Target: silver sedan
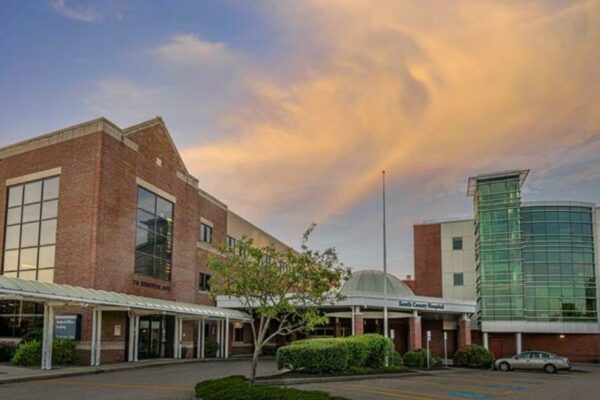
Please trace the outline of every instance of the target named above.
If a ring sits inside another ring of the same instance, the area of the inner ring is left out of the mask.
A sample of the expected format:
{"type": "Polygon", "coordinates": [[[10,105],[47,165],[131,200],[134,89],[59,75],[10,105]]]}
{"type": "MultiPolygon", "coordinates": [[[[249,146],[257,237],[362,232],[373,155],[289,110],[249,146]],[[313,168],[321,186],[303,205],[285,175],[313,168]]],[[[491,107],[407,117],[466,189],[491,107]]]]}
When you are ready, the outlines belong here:
{"type": "Polygon", "coordinates": [[[527,351],[510,358],[502,358],[495,361],[495,368],[501,371],[508,371],[516,369],[535,370],[543,370],[548,373],[555,373],[561,370],[571,368],[568,358],[561,357],[553,353],[540,351],[527,351]]]}

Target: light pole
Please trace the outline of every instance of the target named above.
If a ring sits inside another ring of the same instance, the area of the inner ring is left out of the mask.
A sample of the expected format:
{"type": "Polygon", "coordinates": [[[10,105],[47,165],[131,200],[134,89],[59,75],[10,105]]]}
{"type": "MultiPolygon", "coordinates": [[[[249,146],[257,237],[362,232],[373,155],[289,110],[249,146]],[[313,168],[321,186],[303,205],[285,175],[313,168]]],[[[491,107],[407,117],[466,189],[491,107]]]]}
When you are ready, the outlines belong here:
{"type": "Polygon", "coordinates": [[[385,181],[385,169],[382,172],[383,196],[383,270],[384,274],[383,279],[383,287],[384,305],[383,309],[384,329],[384,337],[387,338],[388,336],[388,324],[387,285],[387,258],[386,235],[386,204],[385,181]]]}

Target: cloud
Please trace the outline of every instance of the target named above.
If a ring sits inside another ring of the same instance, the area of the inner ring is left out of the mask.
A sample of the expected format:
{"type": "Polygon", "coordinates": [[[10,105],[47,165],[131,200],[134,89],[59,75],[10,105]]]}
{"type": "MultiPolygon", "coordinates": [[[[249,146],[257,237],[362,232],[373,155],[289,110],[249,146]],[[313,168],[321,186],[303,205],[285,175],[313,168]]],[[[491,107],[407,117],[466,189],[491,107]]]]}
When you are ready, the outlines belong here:
{"type": "Polygon", "coordinates": [[[82,22],[94,22],[99,20],[100,16],[98,12],[93,7],[73,6],[68,5],[66,0],[56,0],[51,3],[52,9],[59,14],[66,18],[76,20],[82,22]]]}
{"type": "Polygon", "coordinates": [[[314,52],[326,56],[312,61],[311,68],[292,81],[283,83],[259,74],[253,77],[251,102],[226,116],[229,135],[182,152],[187,162],[210,186],[217,187],[230,200],[243,197],[247,209],[265,208],[273,212],[285,212],[290,208],[325,222],[371,196],[379,183],[379,170],[386,168],[395,184],[421,183],[411,195],[416,198],[439,193],[475,172],[518,167],[537,167],[554,162],[562,162],[557,156],[563,149],[577,149],[578,154],[592,154],[589,142],[598,143],[600,83],[592,76],[600,71],[598,2],[580,3],[567,11],[518,3],[470,2],[435,3],[436,13],[431,12],[432,3],[381,2],[377,8],[369,2],[315,2],[304,8],[276,10],[278,22],[290,30],[290,41],[325,49],[314,52]],[[243,182],[253,182],[254,189],[249,194],[243,182]]]}
{"type": "Polygon", "coordinates": [[[230,51],[224,43],[205,41],[193,34],[181,34],[173,37],[166,43],[154,49],[153,52],[156,56],[167,64],[196,67],[203,64],[214,63],[232,62],[234,58],[234,53],[230,51]]]}
{"type": "MultiPolygon", "coordinates": [[[[387,169],[389,182],[390,226],[402,227],[403,233],[391,233],[390,256],[404,265],[394,267],[409,273],[411,233],[405,222],[468,214],[471,206],[464,193],[467,176],[487,171],[517,168],[532,168],[531,177],[558,178],[566,185],[599,183],[600,109],[600,51],[600,2],[499,2],[485,1],[422,2],[346,1],[274,2],[256,8],[271,24],[279,45],[281,64],[231,47],[223,42],[210,42],[190,33],[173,36],[148,53],[159,66],[154,75],[159,83],[141,82],[134,76],[129,79],[154,94],[143,107],[149,115],[162,114],[168,122],[189,169],[200,179],[201,185],[240,212],[287,239],[297,237],[311,220],[322,223],[328,238],[317,235],[322,244],[332,237],[351,255],[350,265],[377,266],[381,239],[367,232],[379,232],[380,192],[380,170],[387,169]]],[[[127,108],[114,94],[122,89],[113,88],[100,97],[115,110],[127,108]]]]}

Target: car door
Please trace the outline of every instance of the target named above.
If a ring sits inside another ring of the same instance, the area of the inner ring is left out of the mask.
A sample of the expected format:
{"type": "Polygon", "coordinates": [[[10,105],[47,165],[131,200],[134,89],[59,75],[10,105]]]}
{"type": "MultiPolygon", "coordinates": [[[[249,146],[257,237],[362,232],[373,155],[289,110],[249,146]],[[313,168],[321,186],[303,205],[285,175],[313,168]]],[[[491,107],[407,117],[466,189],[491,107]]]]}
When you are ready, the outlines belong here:
{"type": "Polygon", "coordinates": [[[539,352],[532,352],[529,364],[529,368],[527,369],[539,369],[539,370],[543,369],[544,363],[543,354],[539,352]]]}
{"type": "Polygon", "coordinates": [[[512,365],[513,369],[529,369],[530,360],[531,354],[530,352],[526,352],[518,354],[514,359],[513,358],[512,365]]]}

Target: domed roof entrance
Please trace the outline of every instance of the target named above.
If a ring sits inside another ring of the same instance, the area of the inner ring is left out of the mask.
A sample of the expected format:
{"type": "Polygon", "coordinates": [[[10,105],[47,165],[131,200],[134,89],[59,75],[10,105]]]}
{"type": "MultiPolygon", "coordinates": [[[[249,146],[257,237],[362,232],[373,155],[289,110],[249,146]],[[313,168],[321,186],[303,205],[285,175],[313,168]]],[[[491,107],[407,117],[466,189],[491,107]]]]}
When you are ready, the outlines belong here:
{"type": "MultiPolygon", "coordinates": [[[[382,271],[374,270],[362,270],[353,272],[350,278],[341,286],[341,293],[345,295],[352,293],[366,293],[379,295],[383,296],[383,288],[384,274],[382,271]]],[[[386,277],[387,289],[388,295],[401,297],[414,296],[414,294],[411,289],[407,285],[395,276],[388,273],[386,277]]]]}

